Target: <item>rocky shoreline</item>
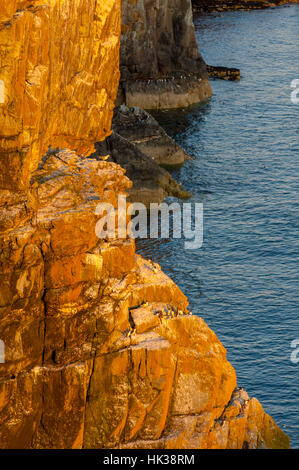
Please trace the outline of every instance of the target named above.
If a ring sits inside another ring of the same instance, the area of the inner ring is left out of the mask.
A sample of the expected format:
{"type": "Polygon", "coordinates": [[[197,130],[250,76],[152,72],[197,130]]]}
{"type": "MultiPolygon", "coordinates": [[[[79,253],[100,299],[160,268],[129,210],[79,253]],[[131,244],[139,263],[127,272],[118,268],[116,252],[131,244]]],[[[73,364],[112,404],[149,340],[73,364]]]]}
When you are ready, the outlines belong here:
{"type": "Polygon", "coordinates": [[[130,192],[131,201],[136,199],[148,206],[150,202],[160,202],[168,195],[184,198],[191,196],[171,176],[165,169],[180,165],[189,157],[183,149],[170,138],[148,111],[155,110],[185,107],[208,99],[212,93],[207,67],[198,50],[193,21],[191,1],[177,0],[171,2],[171,9],[168,1],[162,3],[157,0],[149,4],[144,0],[136,2],[125,0],[122,3],[122,30],[120,46],[120,83],[112,127],[114,132],[111,155],[114,161],[122,164],[134,184],[130,192]],[[116,145],[120,145],[119,152],[116,145]]]}
{"type": "Polygon", "coordinates": [[[109,161],[116,163],[126,170],[126,174],[133,183],[132,187],[127,190],[128,194],[128,201],[144,203],[148,208],[151,203],[160,203],[168,196],[172,196],[184,199],[190,197],[190,194],[178,183],[174,180],[167,170],[160,167],[151,157],[139,150],[138,146],[116,132],[112,132],[112,134],[104,141],[95,144],[96,152],[92,154],[93,158],[101,160],[103,156],[109,161]]]}
{"type": "MultiPolygon", "coordinates": [[[[143,0],[136,2],[124,0],[122,4],[122,30],[120,48],[120,83],[113,122],[113,131],[136,145],[135,157],[138,153],[141,162],[140,151],[144,154],[142,158],[144,173],[139,165],[134,174],[133,166],[122,158],[122,163],[128,170],[133,183],[131,198],[138,197],[148,205],[150,196],[154,201],[161,200],[162,195],[174,195],[178,197],[187,197],[188,193],[168,174],[157,179],[158,170],[148,171],[144,166],[147,156],[158,164],[167,168],[183,164],[188,155],[170,138],[149,113],[153,110],[184,108],[204,101],[211,97],[212,91],[209,78],[213,78],[237,81],[241,79],[240,70],[225,67],[207,66],[199,52],[194,28],[191,0],[183,0],[167,1],[162,3],[155,0],[153,5],[143,0]]],[[[126,155],[132,155],[132,145],[126,155]]],[[[152,167],[154,163],[148,162],[148,168],[152,167]]],[[[115,161],[120,162],[119,157],[115,161]]]]}
{"type": "Polygon", "coordinates": [[[238,10],[245,11],[258,9],[273,8],[275,7],[293,3],[298,3],[298,0],[192,0],[194,11],[199,12],[214,12],[231,11],[238,10]]]}
{"type": "MultiPolygon", "coordinates": [[[[0,447],[11,449],[151,448],[155,449],[254,448],[289,448],[289,440],[255,398],[250,398],[237,383],[235,370],[227,360],[225,348],[203,319],[189,311],[187,298],[170,278],[163,273],[159,265],[136,254],[134,240],[127,236],[97,238],[95,228],[99,220],[96,209],[99,203],[108,203],[117,210],[118,195],[129,193],[138,200],[142,195],[150,201],[182,190],[157,163],[160,157],[155,150],[152,158],[144,153],[155,147],[153,136],[174,155],[181,151],[143,111],[120,107],[112,130],[112,118],[119,80],[119,51],[121,31],[121,6],[119,0],[63,0],[31,1],[29,6],[18,0],[10,3],[0,0],[0,45],[5,51],[0,77],[3,83],[4,98],[0,104],[0,339],[5,340],[5,362],[0,364],[0,447]],[[130,130],[130,123],[148,121],[150,132],[140,125],[137,137],[130,130]],[[147,146],[138,140],[151,137],[147,146]]],[[[156,64],[164,64],[172,74],[172,66],[167,60],[169,49],[176,45],[170,57],[182,71],[199,64],[203,71],[202,80],[208,80],[206,67],[199,55],[196,43],[185,42],[183,31],[193,34],[191,4],[189,0],[176,0],[172,9],[169,2],[157,2],[159,22],[159,42],[154,45],[147,37],[151,25],[158,22],[149,14],[148,3],[142,0],[125,2],[129,16],[123,27],[130,45],[137,31],[130,36],[130,26],[139,14],[144,24],[140,44],[149,44],[146,52],[133,41],[133,49],[143,60],[137,62],[128,54],[127,70],[133,75],[156,64]],[[164,41],[172,31],[175,42],[164,41]],[[168,12],[173,14],[170,27],[168,12]]]]}

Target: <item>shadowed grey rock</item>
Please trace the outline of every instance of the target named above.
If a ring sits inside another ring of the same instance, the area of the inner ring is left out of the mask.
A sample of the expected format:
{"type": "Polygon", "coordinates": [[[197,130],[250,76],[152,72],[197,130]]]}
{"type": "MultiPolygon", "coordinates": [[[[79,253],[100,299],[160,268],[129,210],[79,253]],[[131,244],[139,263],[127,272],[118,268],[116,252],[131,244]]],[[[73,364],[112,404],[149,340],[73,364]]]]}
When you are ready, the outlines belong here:
{"type": "Polygon", "coordinates": [[[121,85],[125,102],[129,106],[139,106],[145,109],[153,109],[183,107],[208,98],[212,93],[204,60],[199,54],[193,21],[191,0],[137,0],[133,2],[129,0],[122,0],[122,30],[120,54],[121,85]]]}
{"type": "Polygon", "coordinates": [[[154,118],[149,113],[138,107],[134,107],[128,108],[125,104],[115,109],[113,121],[113,130],[118,134],[128,140],[144,153],[155,160],[160,165],[167,166],[176,166],[182,164],[186,159],[190,158],[185,152],[173,139],[168,136],[164,130],[154,118]]]}
{"type": "Polygon", "coordinates": [[[181,198],[186,198],[191,197],[189,193],[183,189],[181,185],[173,179],[171,175],[166,170],[162,168],[151,158],[143,153],[133,144],[119,135],[113,132],[111,136],[107,138],[105,144],[102,142],[95,145],[96,151],[91,157],[97,158],[103,154],[103,149],[106,145],[106,151],[110,156],[110,160],[118,164],[126,170],[126,174],[133,183],[133,187],[128,191],[129,195],[130,202],[142,202],[148,207],[151,202],[155,202],[159,203],[163,201],[166,196],[173,196],[181,198]],[[97,152],[98,144],[100,153],[97,152]]]}

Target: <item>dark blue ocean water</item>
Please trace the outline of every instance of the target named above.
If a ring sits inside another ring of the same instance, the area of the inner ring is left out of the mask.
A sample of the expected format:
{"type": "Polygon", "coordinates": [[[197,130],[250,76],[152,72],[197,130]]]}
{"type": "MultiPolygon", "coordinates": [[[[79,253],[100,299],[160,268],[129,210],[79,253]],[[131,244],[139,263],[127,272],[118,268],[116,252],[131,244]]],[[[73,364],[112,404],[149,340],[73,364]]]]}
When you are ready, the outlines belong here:
{"type": "Polygon", "coordinates": [[[174,174],[193,195],[191,202],[204,202],[204,245],[197,251],[184,250],[183,240],[150,240],[138,242],[138,251],[158,262],[188,296],[192,311],[203,317],[228,350],[228,358],[237,371],[239,385],[244,386],[251,396],[256,396],[267,411],[292,439],[292,446],[299,449],[299,366],[290,361],[291,341],[299,337],[298,299],[299,283],[298,275],[299,253],[298,232],[299,146],[299,105],[292,104],[290,98],[292,80],[299,77],[299,5],[249,12],[228,12],[203,16],[195,19],[200,51],[208,64],[238,67],[242,72],[242,80],[238,83],[222,81],[212,81],[214,97],[206,104],[179,111],[163,111],[156,116],[169,133],[194,157],[174,174]]]}

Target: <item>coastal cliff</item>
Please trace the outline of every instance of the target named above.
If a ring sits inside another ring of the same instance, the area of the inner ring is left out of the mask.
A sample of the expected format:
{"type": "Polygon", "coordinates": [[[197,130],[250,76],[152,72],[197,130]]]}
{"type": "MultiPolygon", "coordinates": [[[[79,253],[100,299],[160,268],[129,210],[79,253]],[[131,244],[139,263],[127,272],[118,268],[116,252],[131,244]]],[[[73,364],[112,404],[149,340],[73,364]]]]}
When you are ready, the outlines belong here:
{"type": "Polygon", "coordinates": [[[180,165],[189,158],[185,151],[169,137],[154,118],[144,110],[183,107],[206,100],[212,94],[207,67],[198,50],[193,21],[191,0],[174,0],[161,2],[157,0],[122,0],[122,30],[120,48],[120,67],[121,75],[119,91],[116,102],[116,108],[113,121],[113,135],[108,144],[112,160],[124,166],[133,182],[133,187],[130,191],[130,200],[141,201],[147,205],[151,202],[162,202],[165,196],[174,196],[182,198],[190,196],[172,177],[165,168],[161,169],[161,165],[167,168],[180,165]]]}
{"type": "Polygon", "coordinates": [[[121,167],[104,154],[94,153],[94,144],[110,137],[113,105],[118,89],[121,4],[119,0],[37,0],[8,2],[0,0],[0,79],[2,86],[0,113],[0,337],[5,343],[5,363],[0,363],[0,448],[288,448],[289,439],[263,410],[259,402],[237,386],[236,373],[226,358],[226,350],[202,318],[190,314],[186,297],[157,264],[136,255],[134,239],[98,239],[94,230],[98,219],[95,213],[98,202],[108,202],[116,207],[118,195],[129,191],[132,184],[121,167]]]}
{"type": "Polygon", "coordinates": [[[139,106],[145,109],[154,109],[183,107],[206,99],[211,96],[212,92],[205,63],[198,51],[193,21],[191,0],[166,0],[162,2],[158,0],[122,0],[122,28],[120,58],[121,84],[122,98],[127,106],[139,106]]]}

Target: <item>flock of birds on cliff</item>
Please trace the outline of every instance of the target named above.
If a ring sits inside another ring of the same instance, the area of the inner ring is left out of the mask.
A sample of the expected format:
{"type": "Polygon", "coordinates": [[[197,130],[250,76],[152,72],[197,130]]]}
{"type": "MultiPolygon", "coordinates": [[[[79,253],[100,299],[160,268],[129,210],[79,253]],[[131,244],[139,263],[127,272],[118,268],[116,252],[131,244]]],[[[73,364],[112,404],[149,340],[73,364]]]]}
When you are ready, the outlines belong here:
{"type": "MultiPolygon", "coordinates": [[[[157,315],[161,321],[175,318],[185,316],[189,316],[194,314],[187,309],[183,310],[173,307],[172,305],[166,304],[162,308],[153,310],[154,315],[157,315]]],[[[122,336],[129,337],[136,334],[136,329],[131,315],[131,311],[140,308],[145,308],[149,306],[148,302],[143,300],[140,304],[129,308],[129,319],[131,326],[124,331],[122,331],[122,336]]],[[[152,260],[148,260],[150,268],[154,273],[158,273],[160,267],[158,263],[154,263],[152,260]]]]}
{"type": "MultiPolygon", "coordinates": [[[[155,310],[153,311],[154,315],[158,315],[158,316],[161,321],[175,318],[185,316],[189,316],[194,314],[192,312],[187,310],[185,311],[178,309],[172,306],[167,304],[161,309],[155,310]]],[[[131,326],[121,333],[125,337],[129,337],[135,334],[136,334],[136,328],[133,326],[131,326]]],[[[129,317],[131,317],[131,310],[134,310],[140,308],[145,308],[149,306],[149,304],[147,301],[143,301],[142,303],[136,306],[132,307],[129,308],[129,317]]]]}
{"type": "MultiPolygon", "coordinates": [[[[249,399],[243,399],[243,403],[241,404],[240,402],[240,412],[241,414],[244,413],[249,403],[249,399]]],[[[224,417],[220,417],[220,418],[216,420],[220,425],[220,426],[224,426],[226,419],[224,417]]],[[[244,391],[245,391],[243,387],[237,387],[237,390],[241,392],[244,391]]]]}

